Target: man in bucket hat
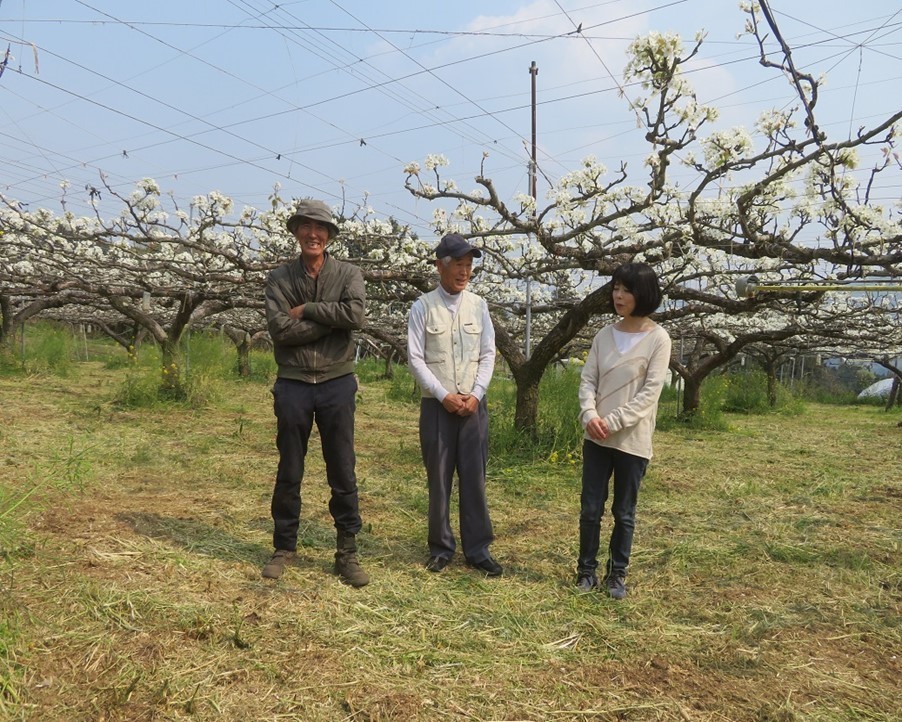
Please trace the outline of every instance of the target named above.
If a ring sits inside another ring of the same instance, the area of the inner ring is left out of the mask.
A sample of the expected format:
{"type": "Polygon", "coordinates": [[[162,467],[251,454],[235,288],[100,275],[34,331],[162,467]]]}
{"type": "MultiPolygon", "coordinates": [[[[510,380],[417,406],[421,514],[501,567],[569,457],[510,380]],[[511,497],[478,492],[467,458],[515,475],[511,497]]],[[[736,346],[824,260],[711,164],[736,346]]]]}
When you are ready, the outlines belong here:
{"type": "Polygon", "coordinates": [[[475,259],[483,254],[458,234],[452,233],[442,238],[435,251],[440,282],[437,288],[419,298],[411,307],[408,323],[408,344],[409,366],[422,392],[419,428],[421,448],[429,486],[428,534],[429,556],[426,569],[440,573],[451,561],[456,545],[449,519],[452,478],[456,468],[459,482],[459,511],[461,544],[467,563],[491,577],[501,576],[503,569],[488,551],[494,538],[486,497],[486,470],[488,451],[488,415],[485,395],[493,373],[496,352],[494,330],[486,302],[479,296],[467,290],[475,259]]]}
{"type": "Polygon", "coordinates": [[[325,250],[340,231],[326,203],[318,200],[301,200],[286,224],[300,246],[300,256],[270,272],[265,286],[265,309],[279,372],[273,390],[279,462],[271,505],[274,553],[261,572],[264,577],[278,579],[295,556],[301,505],[301,485],[309,437],[315,421],[320,434],[331,498],[329,506],[338,535],[334,571],[344,582],[359,588],[370,581],[357,559],[356,535],[362,527],[355,470],[354,421],[356,392],[354,331],[363,325],[365,309],[365,290],[362,272],[352,264],[335,259],[325,250]]]}

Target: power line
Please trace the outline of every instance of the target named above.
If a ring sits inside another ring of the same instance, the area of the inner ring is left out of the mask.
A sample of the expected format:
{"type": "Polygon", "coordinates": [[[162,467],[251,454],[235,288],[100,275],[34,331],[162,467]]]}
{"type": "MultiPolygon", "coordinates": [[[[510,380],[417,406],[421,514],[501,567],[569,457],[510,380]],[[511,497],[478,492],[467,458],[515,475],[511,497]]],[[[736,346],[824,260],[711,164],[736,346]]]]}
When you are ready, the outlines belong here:
{"type": "MultiPolygon", "coordinates": [[[[460,95],[466,102],[481,111],[479,113],[461,116],[456,116],[451,113],[449,109],[451,106],[444,105],[442,110],[452,116],[451,120],[444,119],[438,120],[438,116],[431,116],[437,119],[434,122],[404,129],[377,134],[369,135],[367,142],[370,146],[370,140],[377,140],[391,136],[430,128],[441,127],[451,127],[453,124],[466,122],[474,120],[478,118],[491,118],[498,122],[516,137],[522,137],[522,135],[504,121],[500,116],[506,113],[515,112],[523,109],[526,105],[515,105],[511,107],[490,111],[484,107],[484,100],[478,100],[471,98],[465,94],[460,95]]],[[[186,116],[196,121],[204,123],[214,130],[221,131],[236,138],[241,139],[259,148],[263,149],[266,147],[242,137],[228,129],[237,127],[239,125],[256,121],[268,116],[262,116],[248,120],[244,120],[237,123],[221,124],[217,124],[206,119],[212,116],[197,117],[186,112],[186,116]]],[[[357,142],[356,134],[343,130],[336,125],[331,125],[338,131],[346,134],[347,140],[337,142],[327,145],[322,142],[315,145],[309,145],[302,149],[293,149],[288,151],[288,154],[292,154],[342,145],[347,145],[357,142]]],[[[546,105],[559,104],[573,99],[584,98],[595,94],[608,92],[614,88],[605,88],[588,92],[569,95],[544,101],[540,104],[546,105]]],[[[496,54],[507,52],[529,46],[530,43],[518,45],[514,48],[508,48],[490,53],[485,53],[474,56],[466,60],[471,60],[484,59],[496,54]]],[[[162,142],[167,143],[187,140],[192,143],[191,134],[186,134],[169,132],[168,135],[170,139],[162,142]]],[[[233,154],[225,153],[202,143],[198,143],[197,145],[222,154],[227,158],[233,159],[237,163],[245,163],[244,159],[240,158],[233,154]]],[[[469,142],[480,145],[487,142],[484,140],[477,140],[471,135],[459,132],[460,137],[469,142]]],[[[427,118],[429,117],[422,108],[415,105],[408,105],[412,112],[427,118]]],[[[544,37],[548,40],[562,40],[573,39],[565,35],[550,35],[544,37]]],[[[434,72],[448,66],[443,65],[430,68],[426,68],[422,73],[415,74],[420,75],[427,72],[434,74],[434,72]]],[[[144,123],[149,127],[156,131],[162,130],[167,133],[166,128],[160,128],[158,123],[144,123]]],[[[269,169],[251,162],[249,165],[256,167],[281,177],[285,177],[269,169]]],[[[95,102],[89,98],[86,98],[82,95],[76,93],[73,95],[83,101],[95,102]]],[[[235,79],[252,87],[256,86],[233,74],[235,79]]],[[[411,76],[406,76],[403,78],[397,78],[390,81],[403,85],[402,81],[411,76]]],[[[134,149],[136,151],[145,150],[160,144],[154,144],[134,149]]],[[[103,110],[118,112],[102,104],[96,104],[103,110]]],[[[132,114],[125,113],[124,117],[141,122],[140,118],[134,118],[132,114]]],[[[299,107],[295,106],[294,110],[302,110],[306,112],[310,112],[308,107],[299,107]]],[[[356,92],[362,92],[368,89],[372,89],[375,85],[369,85],[368,87],[356,92]]],[[[261,158],[256,160],[257,163],[264,162],[268,158],[261,158]]],[[[246,27],[243,25],[237,25],[235,26],[229,26],[236,29],[246,27]]],[[[512,159],[517,159],[520,157],[515,153],[511,154],[512,159]]],[[[170,46],[185,56],[186,52],[170,46]]],[[[201,62],[207,62],[201,60],[195,56],[190,55],[186,55],[188,57],[193,57],[201,62]]],[[[52,162],[47,164],[54,168],[54,173],[57,170],[52,162]]],[[[207,63],[210,67],[223,70],[212,64],[207,63]]],[[[387,155],[395,160],[399,161],[401,160],[389,154],[387,155]]],[[[454,64],[465,62],[465,60],[456,60],[454,64]]],[[[852,34],[845,36],[833,36],[836,38],[848,37],[852,34]]],[[[754,87],[754,84],[742,89],[746,90],[750,87],[754,87]]],[[[116,154],[104,157],[109,158],[115,157],[116,154]]],[[[364,27],[360,32],[368,32],[364,27]]],[[[865,31],[861,31],[855,34],[859,35],[865,31]]],[[[514,38],[517,34],[509,34],[514,38]]],[[[323,103],[327,103],[330,99],[326,99],[323,103]]],[[[716,65],[712,67],[723,67],[720,65],[716,65]]],[[[271,93],[272,97],[279,97],[271,93]]],[[[210,130],[203,130],[204,134],[210,130]]],[[[100,75],[104,78],[109,81],[110,79],[100,75]]],[[[329,179],[337,182],[335,178],[329,179]]],[[[522,34],[525,37],[530,34],[522,34]]],[[[258,88],[262,92],[268,92],[258,88]]],[[[883,24],[885,25],[890,21],[887,21],[883,24]]],[[[263,26],[271,28],[272,30],[272,26],[263,26]]],[[[171,109],[174,106],[167,106],[171,109]]],[[[425,64],[420,67],[425,68],[425,64]]],[[[284,112],[294,112],[291,110],[284,112]]],[[[34,148],[39,148],[35,144],[34,148]]],[[[187,173],[188,171],[184,171],[181,173],[187,173]]],[[[189,171],[191,172],[199,172],[201,171],[189,171]]],[[[91,7],[83,3],[87,7],[91,7]]],[[[821,41],[825,43],[828,41],[821,41]]],[[[163,103],[164,106],[168,105],[163,103]]]]}
{"type": "MultiPolygon", "coordinates": [[[[349,95],[374,89],[386,94],[417,114],[438,119],[434,111],[439,108],[418,93],[410,93],[421,101],[425,104],[420,107],[415,106],[396,89],[392,87],[396,82],[401,90],[407,90],[405,84],[381,73],[371,66],[367,59],[352,57],[355,62],[344,65],[337,64],[329,53],[322,52],[316,46],[305,41],[303,46],[337,69],[354,75],[359,73],[369,84],[363,88],[353,91],[349,95]],[[361,63],[383,75],[384,80],[376,80],[373,76],[368,76],[355,67],[361,63]]],[[[471,143],[478,144],[486,141],[461,133],[463,137],[471,143]]],[[[338,98],[333,98],[313,104],[318,105],[349,96],[345,95],[338,98]]],[[[353,137],[353,142],[359,143],[362,135],[358,134],[353,137]]],[[[366,133],[363,138],[368,143],[372,136],[366,133]]],[[[306,110],[313,106],[309,104],[299,109],[306,110]]],[[[291,14],[283,10],[279,11],[293,18],[291,14]]],[[[281,34],[281,29],[277,26],[272,27],[281,34]]],[[[288,151],[290,156],[295,151],[288,151]]],[[[246,5],[248,0],[242,0],[246,5]]],[[[399,158],[398,163],[404,163],[399,158]]],[[[269,113],[268,118],[274,117],[269,113]]]]}

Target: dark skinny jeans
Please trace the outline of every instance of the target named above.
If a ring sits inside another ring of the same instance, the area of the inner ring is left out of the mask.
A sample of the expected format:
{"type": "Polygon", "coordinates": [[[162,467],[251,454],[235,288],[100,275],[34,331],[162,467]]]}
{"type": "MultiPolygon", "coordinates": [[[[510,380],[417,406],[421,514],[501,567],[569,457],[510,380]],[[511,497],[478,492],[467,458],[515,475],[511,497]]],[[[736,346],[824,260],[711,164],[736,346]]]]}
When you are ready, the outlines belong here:
{"type": "Polygon", "coordinates": [[[609,544],[609,555],[606,567],[606,574],[625,575],[629,562],[635,525],[635,513],[640,484],[647,468],[648,460],[619,450],[600,446],[586,439],[583,446],[583,463],[580,526],[580,545],[577,573],[595,573],[598,566],[597,558],[600,542],[600,526],[605,504],[609,495],[610,480],[613,474],[614,490],[611,511],[613,526],[609,544]]]}

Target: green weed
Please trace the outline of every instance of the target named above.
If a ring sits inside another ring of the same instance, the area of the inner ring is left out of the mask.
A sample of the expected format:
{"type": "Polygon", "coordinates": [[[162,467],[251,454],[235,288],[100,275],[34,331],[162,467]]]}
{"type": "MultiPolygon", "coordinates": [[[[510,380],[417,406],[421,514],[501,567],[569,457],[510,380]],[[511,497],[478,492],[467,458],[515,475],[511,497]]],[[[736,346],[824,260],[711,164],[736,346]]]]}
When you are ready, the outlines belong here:
{"type": "Polygon", "coordinates": [[[222,384],[225,377],[236,378],[233,370],[227,369],[223,344],[218,338],[213,341],[200,337],[201,341],[194,344],[199,347],[194,365],[189,364],[182,374],[178,363],[174,363],[171,368],[162,369],[159,350],[154,345],[145,345],[136,353],[129,353],[128,368],[124,379],[115,389],[112,400],[115,405],[124,409],[152,409],[164,407],[169,404],[183,405],[188,408],[200,409],[218,401],[222,395],[222,384]],[[163,383],[165,376],[175,374],[181,377],[176,380],[163,383]]]}
{"type": "Polygon", "coordinates": [[[389,387],[386,393],[387,398],[393,401],[413,405],[419,405],[421,394],[419,388],[409,370],[406,366],[396,366],[392,377],[389,381],[389,387]]]}
{"type": "Polygon", "coordinates": [[[0,593],[0,654],[0,715],[7,719],[13,719],[8,714],[20,704],[19,690],[22,684],[24,670],[21,665],[15,662],[14,651],[18,644],[20,635],[18,628],[17,613],[13,602],[7,591],[0,593]]]}
{"type": "Polygon", "coordinates": [[[210,378],[235,378],[236,372],[237,352],[233,343],[227,338],[216,333],[204,332],[186,332],[183,336],[181,342],[181,350],[182,364],[188,377],[196,373],[210,378]]]}
{"type": "Polygon", "coordinates": [[[760,414],[775,412],[800,414],[805,407],[802,399],[781,383],[775,383],[773,405],[769,397],[767,376],[763,371],[744,369],[738,372],[727,373],[716,377],[716,383],[722,384],[722,411],[733,413],[760,414]]]}
{"type": "Polygon", "coordinates": [[[55,485],[57,489],[64,491],[74,490],[82,493],[92,472],[89,454],[91,447],[77,448],[75,436],[70,435],[61,450],[54,450],[50,457],[55,478],[55,485]]]}
{"type": "Polygon", "coordinates": [[[722,407],[724,411],[736,413],[764,413],[771,410],[768,395],[766,375],[760,371],[745,371],[722,376],[718,379],[724,384],[722,407]]]}
{"type": "Polygon", "coordinates": [[[358,362],[356,368],[357,375],[361,382],[365,383],[382,381],[389,378],[400,370],[407,372],[407,366],[393,363],[389,366],[384,359],[372,357],[366,357],[358,362]]]}
{"type": "Polygon", "coordinates": [[[0,376],[9,376],[21,374],[23,373],[22,365],[20,359],[17,355],[15,348],[11,345],[12,339],[8,342],[0,345],[0,376]]]}
{"type": "Polygon", "coordinates": [[[21,335],[0,350],[0,371],[7,374],[22,372],[28,374],[66,377],[75,370],[76,354],[76,340],[69,330],[56,324],[41,321],[28,324],[19,332],[24,334],[24,344],[21,335]]]}
{"type": "Polygon", "coordinates": [[[583,432],[578,420],[579,414],[578,388],[579,384],[579,368],[555,368],[548,369],[540,382],[539,393],[538,423],[536,429],[529,433],[515,428],[514,422],[516,406],[516,386],[513,380],[500,374],[496,375],[489,390],[490,432],[491,453],[523,461],[544,459],[556,463],[576,463],[581,455],[583,432]]]}
{"type": "Polygon", "coordinates": [[[272,351],[264,351],[253,349],[249,353],[250,373],[249,381],[273,385],[277,374],[277,366],[272,351]]]}
{"type": "Polygon", "coordinates": [[[113,401],[117,406],[128,409],[149,408],[154,408],[161,402],[159,393],[160,385],[159,375],[155,372],[150,372],[143,369],[130,368],[124,381],[120,383],[113,396],[113,401]]]}

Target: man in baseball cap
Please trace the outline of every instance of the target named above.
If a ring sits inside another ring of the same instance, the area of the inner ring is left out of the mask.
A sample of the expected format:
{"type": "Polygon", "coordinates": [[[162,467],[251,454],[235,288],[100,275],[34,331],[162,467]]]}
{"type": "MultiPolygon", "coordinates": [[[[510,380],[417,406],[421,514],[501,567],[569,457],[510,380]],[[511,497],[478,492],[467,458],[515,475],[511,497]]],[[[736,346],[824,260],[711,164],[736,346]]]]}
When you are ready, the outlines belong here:
{"type": "Polygon", "coordinates": [[[408,321],[408,352],[410,369],[422,392],[419,426],[420,444],[429,487],[428,532],[429,558],[425,568],[432,572],[441,572],[451,561],[456,549],[456,543],[449,519],[453,474],[457,471],[460,502],[460,539],[466,563],[489,577],[500,577],[504,571],[488,550],[494,538],[486,497],[486,469],[488,453],[488,415],[485,395],[493,373],[495,357],[495,333],[485,300],[466,289],[472,274],[474,257],[482,257],[482,252],[456,232],[444,236],[435,249],[439,283],[436,289],[420,297],[411,308],[408,321]]]}

